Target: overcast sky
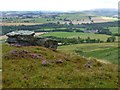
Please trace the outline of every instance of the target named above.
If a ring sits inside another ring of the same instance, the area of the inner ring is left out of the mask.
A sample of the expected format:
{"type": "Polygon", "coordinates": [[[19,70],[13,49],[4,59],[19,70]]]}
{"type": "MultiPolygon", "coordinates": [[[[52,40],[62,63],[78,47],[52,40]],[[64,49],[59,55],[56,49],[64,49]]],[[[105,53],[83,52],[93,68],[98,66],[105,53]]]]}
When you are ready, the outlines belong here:
{"type": "Polygon", "coordinates": [[[0,0],[0,11],[31,11],[38,10],[36,11],[40,10],[55,11],[74,11],[87,10],[99,8],[116,8],[117,10],[118,6],[118,1],[120,0],[0,0]]]}

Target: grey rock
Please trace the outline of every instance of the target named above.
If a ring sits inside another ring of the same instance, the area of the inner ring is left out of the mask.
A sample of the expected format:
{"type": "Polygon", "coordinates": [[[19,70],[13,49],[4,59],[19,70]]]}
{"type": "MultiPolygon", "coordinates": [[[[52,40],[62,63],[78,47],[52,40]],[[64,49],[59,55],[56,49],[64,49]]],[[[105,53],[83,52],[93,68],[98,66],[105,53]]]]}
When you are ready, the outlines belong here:
{"type": "Polygon", "coordinates": [[[55,50],[57,49],[58,43],[56,40],[48,38],[34,37],[35,33],[36,32],[31,31],[19,30],[21,31],[17,31],[11,32],[5,35],[8,36],[7,43],[14,45],[27,46],[32,46],[30,45],[35,46],[42,46],[50,49],[55,50]]]}
{"type": "Polygon", "coordinates": [[[63,62],[60,58],[59,61],[58,59],[56,63],[63,63],[63,62]]]}

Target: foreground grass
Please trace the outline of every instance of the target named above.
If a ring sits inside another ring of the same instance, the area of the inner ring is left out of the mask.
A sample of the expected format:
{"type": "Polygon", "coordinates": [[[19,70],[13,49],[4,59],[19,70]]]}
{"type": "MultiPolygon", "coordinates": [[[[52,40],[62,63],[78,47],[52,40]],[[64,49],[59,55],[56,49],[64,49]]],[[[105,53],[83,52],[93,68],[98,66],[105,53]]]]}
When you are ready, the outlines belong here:
{"type": "Polygon", "coordinates": [[[3,47],[3,88],[22,88],[20,87],[27,88],[75,88],[79,87],[84,88],[97,88],[95,87],[102,88],[113,88],[118,87],[118,82],[117,65],[113,64],[107,64],[96,61],[98,60],[93,59],[89,59],[74,55],[70,54],[66,54],[62,52],[58,51],[54,51],[41,47],[36,47],[32,46],[26,47],[19,47],[11,46],[4,44],[3,47]],[[39,54],[43,57],[41,58],[32,58],[25,55],[25,57],[23,53],[19,54],[20,53],[13,55],[12,53],[11,55],[11,50],[15,50],[19,51],[24,50],[28,51],[33,54],[39,54]],[[46,65],[42,65],[42,61],[45,60],[49,63],[46,65]],[[56,63],[60,58],[62,61],[62,63],[56,63]],[[89,63],[91,63],[91,66],[89,67],[84,66],[89,63]]]}
{"type": "Polygon", "coordinates": [[[97,43],[95,44],[77,44],[64,46],[60,46],[58,49],[62,51],[63,50],[66,52],[76,53],[83,56],[87,57],[91,57],[100,59],[108,61],[114,63],[118,63],[118,43],[97,43]]]}

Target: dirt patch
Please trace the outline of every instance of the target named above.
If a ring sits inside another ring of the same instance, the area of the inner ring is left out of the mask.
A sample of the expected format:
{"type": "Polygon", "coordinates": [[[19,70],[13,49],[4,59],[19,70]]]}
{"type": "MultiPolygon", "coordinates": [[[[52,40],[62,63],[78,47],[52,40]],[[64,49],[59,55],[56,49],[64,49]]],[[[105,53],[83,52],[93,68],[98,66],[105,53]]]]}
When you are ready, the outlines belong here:
{"type": "Polygon", "coordinates": [[[95,59],[98,61],[102,63],[108,64],[112,64],[111,63],[105,60],[101,59],[95,59]]]}
{"type": "Polygon", "coordinates": [[[34,36],[38,36],[49,32],[39,32],[34,34],[36,35],[34,36]]]}

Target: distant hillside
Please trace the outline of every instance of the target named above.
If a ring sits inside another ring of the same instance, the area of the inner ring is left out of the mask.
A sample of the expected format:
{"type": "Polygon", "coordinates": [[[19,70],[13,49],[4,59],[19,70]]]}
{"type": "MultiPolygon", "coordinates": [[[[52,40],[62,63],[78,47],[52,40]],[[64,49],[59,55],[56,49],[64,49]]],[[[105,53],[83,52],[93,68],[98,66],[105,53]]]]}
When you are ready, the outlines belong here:
{"type": "Polygon", "coordinates": [[[22,47],[8,46],[10,45],[3,44],[3,55],[2,59],[3,67],[3,88],[50,88],[80,88],[78,87],[85,88],[113,88],[118,87],[118,74],[117,65],[113,64],[109,64],[97,61],[96,59],[90,59],[83,57],[75,55],[67,54],[64,53],[59,51],[54,51],[41,47],[34,46],[22,47]]]}
{"type": "Polygon", "coordinates": [[[11,16],[20,15],[18,16],[23,15],[38,15],[51,14],[55,14],[53,15],[58,14],[72,13],[84,13],[84,12],[88,14],[92,14],[100,16],[109,16],[118,15],[118,10],[116,9],[108,9],[105,8],[101,9],[95,9],[91,10],[79,11],[75,11],[67,12],[55,11],[57,12],[53,11],[0,11],[1,14],[2,12],[3,16],[6,15],[11,16]]]}
{"type": "Polygon", "coordinates": [[[97,9],[93,10],[86,11],[82,11],[74,12],[76,11],[68,12],[60,12],[44,11],[10,11],[2,12],[3,17],[2,19],[3,25],[31,25],[37,24],[52,23],[57,23],[59,22],[61,24],[67,24],[71,23],[75,24],[90,23],[97,23],[108,22],[115,21],[117,20],[117,16],[118,14],[116,9],[97,9]],[[114,18],[111,17],[116,17],[114,18]]]}
{"type": "Polygon", "coordinates": [[[111,17],[115,15],[118,15],[118,10],[116,9],[96,9],[94,10],[84,11],[84,12],[95,15],[102,16],[110,16],[111,17]]]}

